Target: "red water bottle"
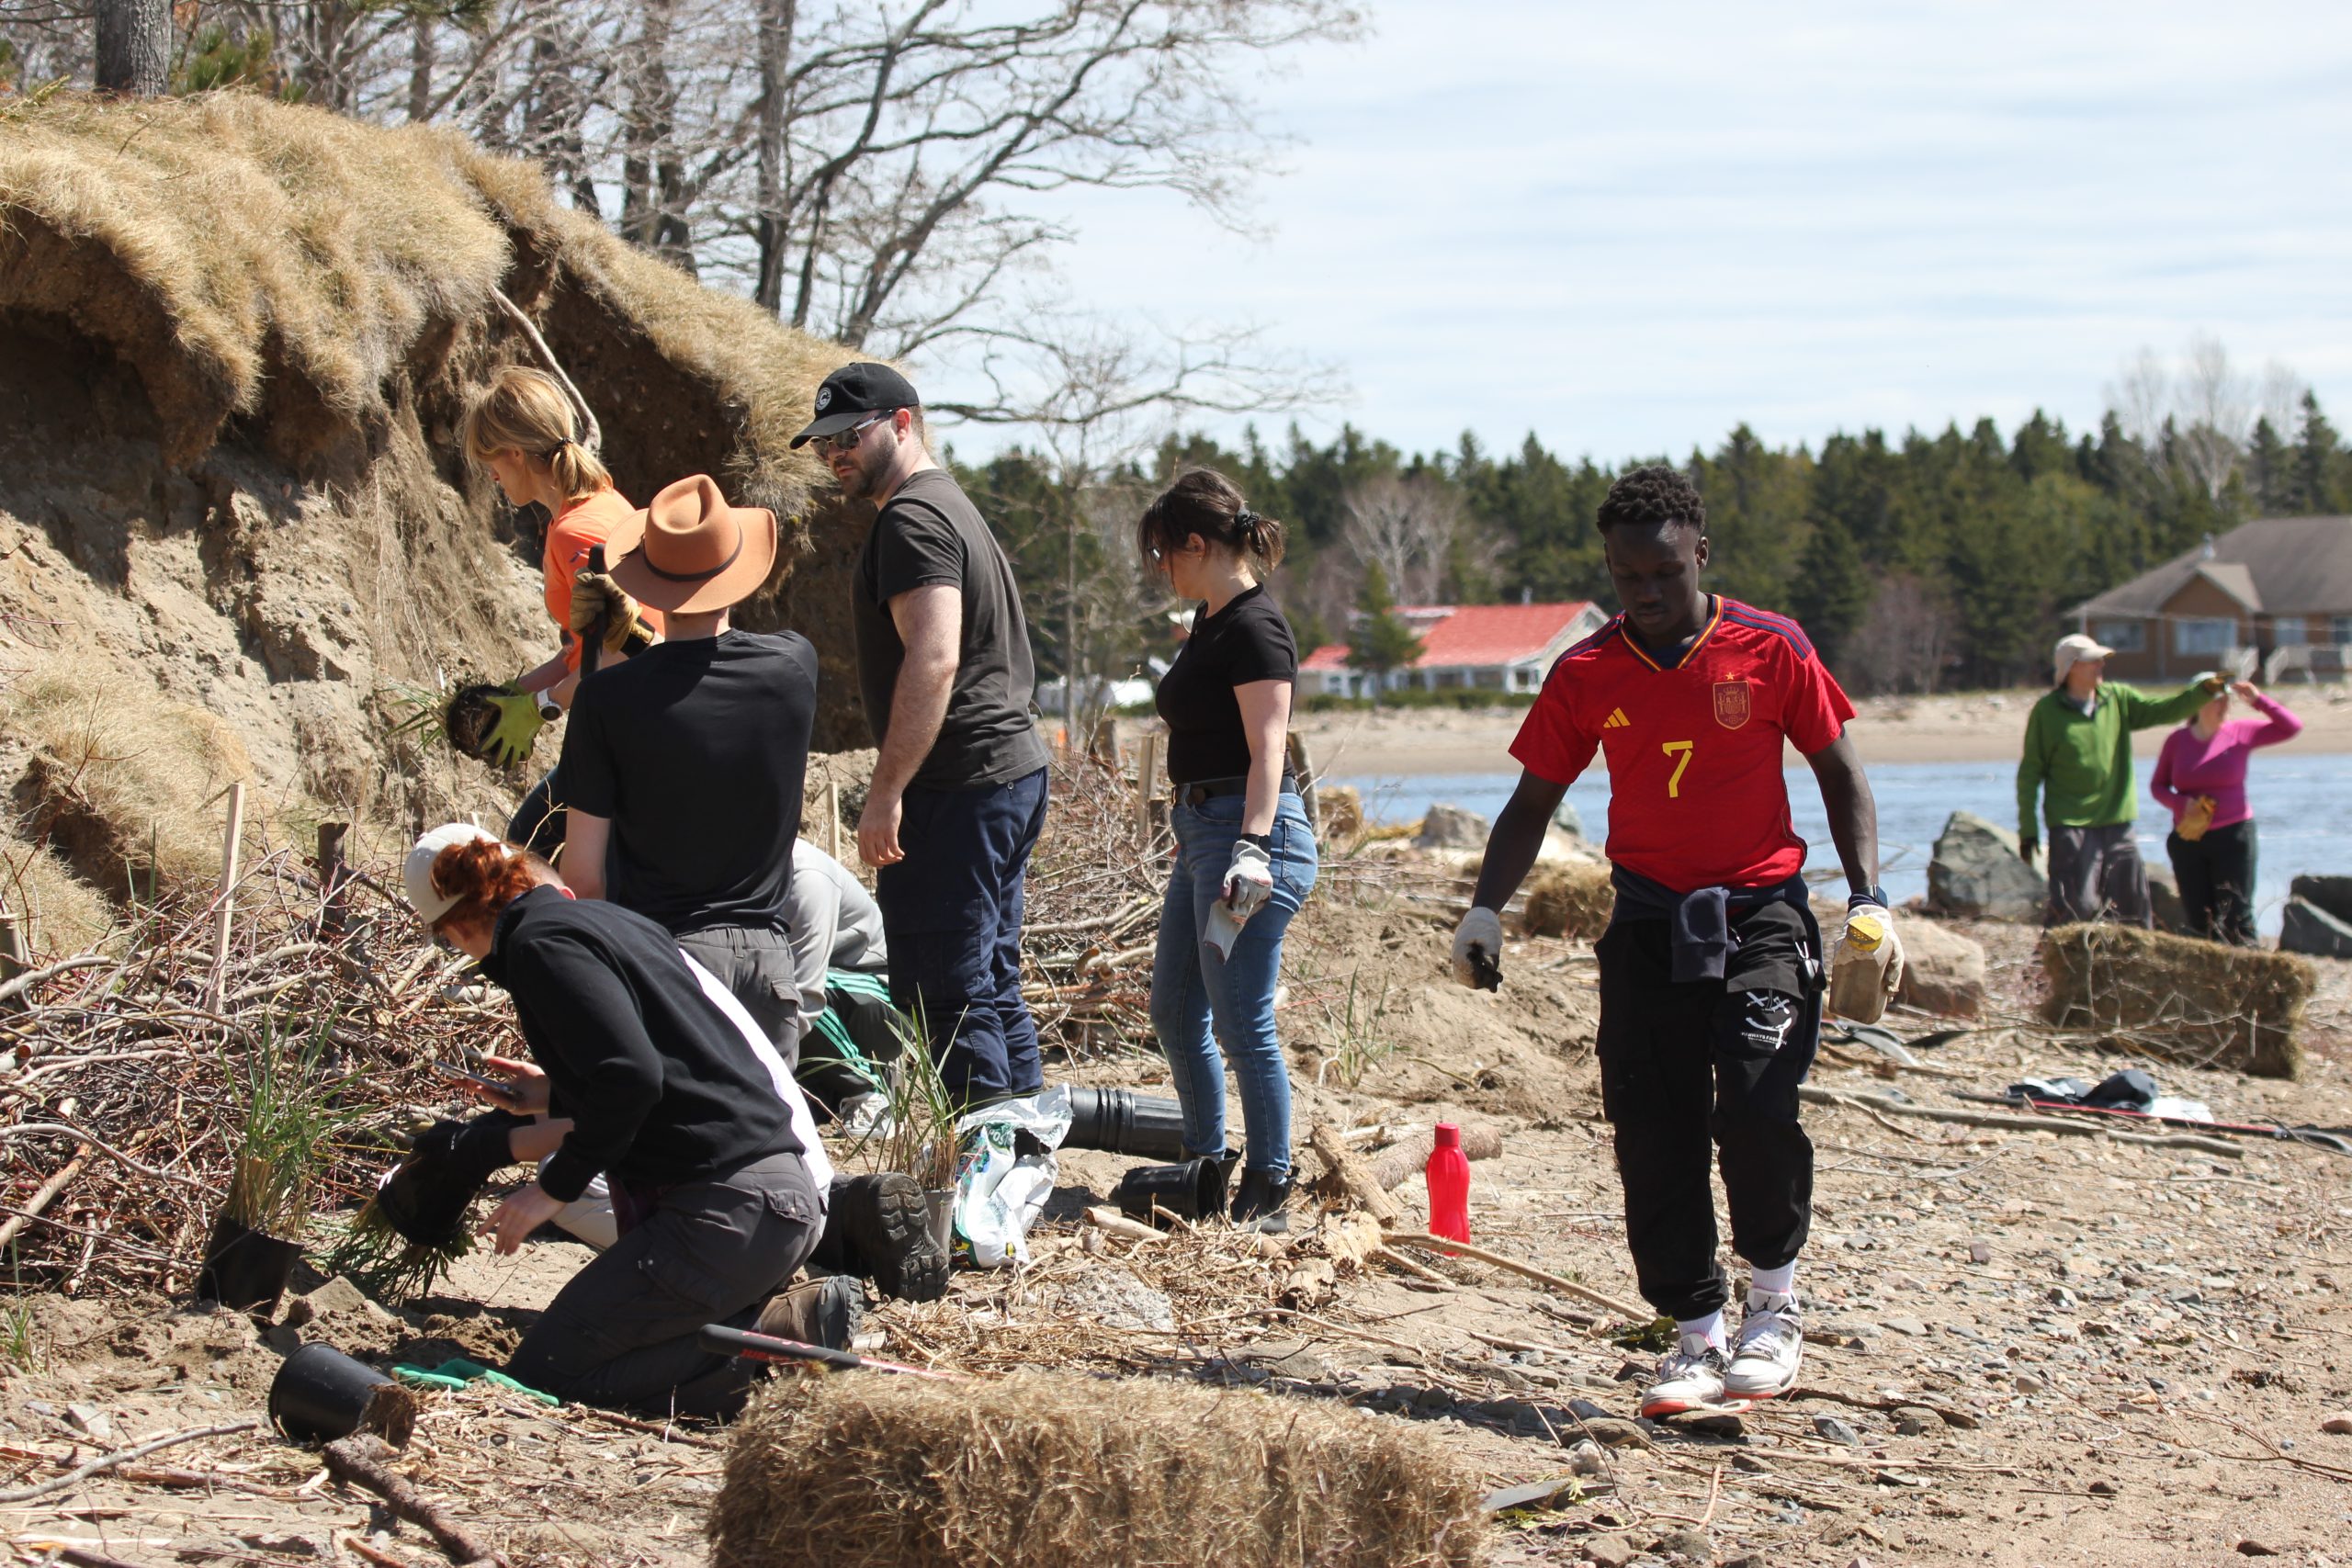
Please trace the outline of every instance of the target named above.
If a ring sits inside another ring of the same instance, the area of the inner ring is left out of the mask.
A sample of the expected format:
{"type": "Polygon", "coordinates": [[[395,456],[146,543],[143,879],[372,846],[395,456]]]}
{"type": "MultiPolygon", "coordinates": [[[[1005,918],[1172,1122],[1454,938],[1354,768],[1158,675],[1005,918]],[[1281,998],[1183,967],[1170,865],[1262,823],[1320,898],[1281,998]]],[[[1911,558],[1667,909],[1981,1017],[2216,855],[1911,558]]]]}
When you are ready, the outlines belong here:
{"type": "Polygon", "coordinates": [[[1470,1173],[1467,1160],[1462,1149],[1458,1125],[1441,1122],[1435,1127],[1435,1145],[1424,1169],[1429,1196],[1430,1233],[1435,1236],[1464,1242],[1471,1240],[1468,1209],[1470,1173]]]}

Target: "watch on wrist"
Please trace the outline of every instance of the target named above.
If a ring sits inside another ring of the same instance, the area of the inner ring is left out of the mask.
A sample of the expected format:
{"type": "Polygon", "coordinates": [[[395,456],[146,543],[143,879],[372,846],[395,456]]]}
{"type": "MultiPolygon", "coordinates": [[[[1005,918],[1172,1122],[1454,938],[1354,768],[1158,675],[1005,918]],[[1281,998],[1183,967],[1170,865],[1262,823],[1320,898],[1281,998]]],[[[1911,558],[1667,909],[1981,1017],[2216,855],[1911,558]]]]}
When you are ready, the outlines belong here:
{"type": "Polygon", "coordinates": [[[1271,834],[1260,834],[1243,833],[1237,836],[1240,840],[1253,844],[1271,855],[1272,850],[1271,834]]]}
{"type": "Polygon", "coordinates": [[[1882,885],[1874,885],[1866,892],[1850,894],[1849,900],[1849,911],[1857,906],[1864,903],[1874,904],[1882,908],[1891,908],[1891,903],[1882,885]]]}

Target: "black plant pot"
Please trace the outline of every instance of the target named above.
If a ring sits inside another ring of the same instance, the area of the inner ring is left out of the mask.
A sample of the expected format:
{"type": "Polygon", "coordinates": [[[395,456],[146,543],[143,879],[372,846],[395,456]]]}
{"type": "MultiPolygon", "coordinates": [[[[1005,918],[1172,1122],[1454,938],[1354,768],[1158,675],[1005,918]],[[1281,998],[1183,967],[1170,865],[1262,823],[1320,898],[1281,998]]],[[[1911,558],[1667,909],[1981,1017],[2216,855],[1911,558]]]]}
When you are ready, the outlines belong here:
{"type": "Polygon", "coordinates": [[[397,1446],[403,1445],[413,1424],[414,1398],[391,1377],[323,1343],[311,1343],[288,1357],[273,1381],[267,1406],[270,1418],[291,1440],[326,1442],[347,1437],[366,1426],[397,1446]]]}
{"type": "Polygon", "coordinates": [[[1063,1141],[1063,1146],[1105,1151],[1160,1160],[1180,1161],[1184,1157],[1182,1111],[1175,1099],[1139,1094],[1127,1089],[1072,1088],[1068,1090],[1073,1122],[1063,1141]]]}
{"type": "Polygon", "coordinates": [[[1114,1197],[1121,1212],[1128,1217],[1156,1226],[1165,1225],[1161,1212],[1188,1222],[1220,1217],[1226,1211],[1226,1177],[1220,1161],[1198,1157],[1180,1164],[1139,1167],[1125,1173],[1114,1197]]]}
{"type": "Polygon", "coordinates": [[[266,1316],[274,1314],[301,1253],[300,1246],[252,1229],[224,1214],[217,1217],[194,1288],[197,1298],[266,1316]]]}

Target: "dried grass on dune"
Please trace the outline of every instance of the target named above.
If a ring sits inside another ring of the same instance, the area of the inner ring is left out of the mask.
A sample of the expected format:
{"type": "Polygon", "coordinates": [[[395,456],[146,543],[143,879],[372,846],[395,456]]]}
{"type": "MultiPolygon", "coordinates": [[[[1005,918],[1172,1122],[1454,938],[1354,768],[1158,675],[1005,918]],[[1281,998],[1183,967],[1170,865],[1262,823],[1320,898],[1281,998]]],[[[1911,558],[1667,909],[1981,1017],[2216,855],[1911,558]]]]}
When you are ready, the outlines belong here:
{"type": "Polygon", "coordinates": [[[718,1568],[958,1568],[979,1562],[1003,1568],[1463,1568],[1485,1561],[1480,1485],[1427,1434],[1404,1423],[1303,1400],[1215,1391],[1167,1382],[1035,1373],[945,1383],[877,1374],[786,1377],[761,1397],[736,1427],[709,1529],[718,1568]]]}

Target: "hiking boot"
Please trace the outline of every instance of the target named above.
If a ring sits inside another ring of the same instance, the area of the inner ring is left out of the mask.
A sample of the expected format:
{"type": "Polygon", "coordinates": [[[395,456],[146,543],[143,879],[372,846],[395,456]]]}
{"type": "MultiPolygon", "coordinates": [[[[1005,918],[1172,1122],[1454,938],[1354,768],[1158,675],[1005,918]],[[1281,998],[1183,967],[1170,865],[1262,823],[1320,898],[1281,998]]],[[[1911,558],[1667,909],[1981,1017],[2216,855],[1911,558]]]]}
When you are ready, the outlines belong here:
{"type": "Polygon", "coordinates": [[[833,1275],[788,1287],[769,1300],[761,1312],[755,1326],[755,1333],[837,1350],[848,1350],[865,1313],[863,1283],[848,1275],[833,1275]]]}
{"type": "Polygon", "coordinates": [[[1773,1398],[1789,1391],[1795,1384],[1802,1358],[1803,1340],[1799,1307],[1792,1292],[1763,1296],[1761,1306],[1750,1304],[1740,1330],[1737,1344],[1724,1380],[1726,1393],[1732,1398],[1749,1401],[1773,1398]]]}
{"type": "Polygon", "coordinates": [[[1638,1415],[1652,1418],[1690,1411],[1718,1408],[1724,1404],[1727,1359],[1724,1350],[1698,1334],[1682,1335],[1677,1349],[1662,1359],[1656,1377],[1645,1393],[1638,1415]]]}
{"type": "Polygon", "coordinates": [[[906,1173],[892,1172],[851,1178],[836,1185],[831,1194],[828,1231],[837,1228],[859,1270],[868,1275],[885,1296],[913,1302],[934,1301],[945,1294],[950,1263],[930,1229],[927,1206],[921,1187],[906,1173]]]}
{"type": "Polygon", "coordinates": [[[1262,1234],[1286,1234],[1289,1227],[1287,1214],[1283,1212],[1294,1187],[1290,1177],[1253,1168],[1245,1168],[1237,1192],[1228,1212],[1236,1227],[1262,1234]]]}

